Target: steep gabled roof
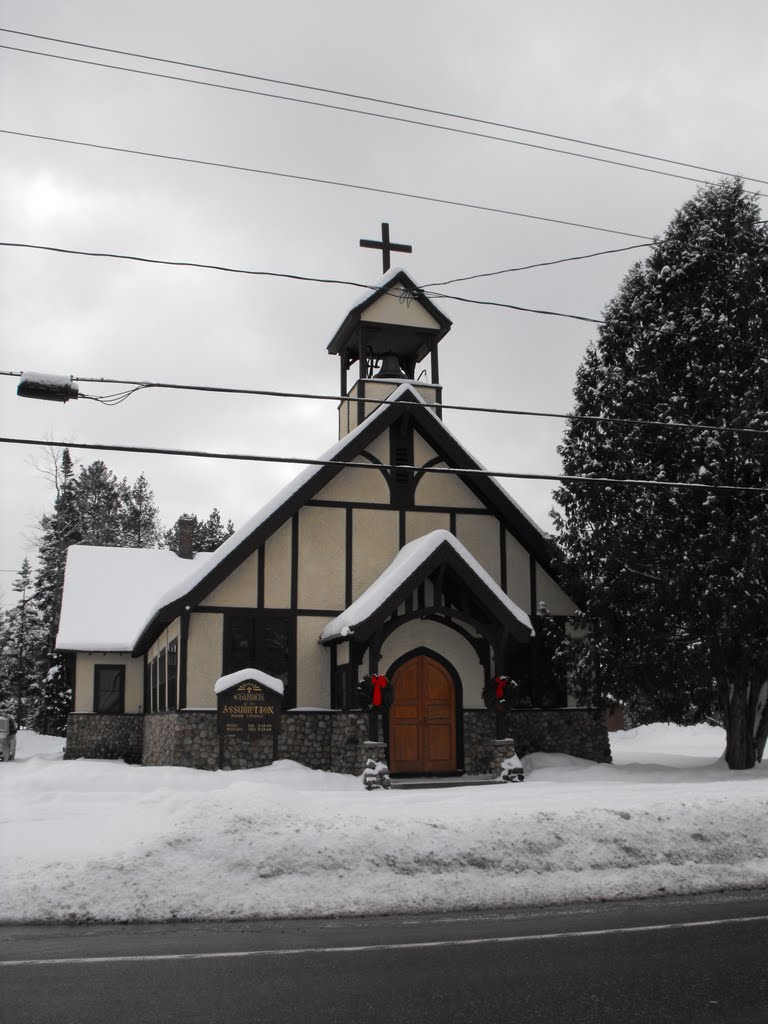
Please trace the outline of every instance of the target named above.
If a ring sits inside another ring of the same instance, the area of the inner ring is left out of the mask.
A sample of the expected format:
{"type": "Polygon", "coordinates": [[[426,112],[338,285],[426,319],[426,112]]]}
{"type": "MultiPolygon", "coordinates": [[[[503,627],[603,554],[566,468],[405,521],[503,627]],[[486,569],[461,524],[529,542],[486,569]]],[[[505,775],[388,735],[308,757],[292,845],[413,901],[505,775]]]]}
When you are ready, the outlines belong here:
{"type": "MultiPolygon", "coordinates": [[[[161,628],[178,616],[185,607],[197,604],[300,509],[315,496],[350,462],[363,453],[369,444],[395,421],[408,415],[425,440],[447,463],[460,469],[476,470],[483,468],[456,439],[428,407],[411,382],[404,382],[393,393],[390,398],[357,427],[319,457],[319,461],[327,464],[309,466],[216,550],[204,564],[194,565],[188,576],[160,596],[149,612],[146,624],[135,644],[134,655],[145,651],[161,628]]],[[[549,571],[550,558],[545,534],[490,476],[457,474],[462,481],[535,557],[538,563],[549,571]]]]}
{"type": "Polygon", "coordinates": [[[320,642],[327,644],[346,639],[352,635],[358,640],[366,641],[379,625],[422,583],[439,568],[446,566],[460,574],[463,584],[490,613],[495,620],[505,625],[513,637],[522,641],[530,638],[533,631],[530,617],[512,601],[458,539],[445,530],[437,530],[415,540],[404,546],[392,562],[369,588],[343,612],[327,624],[320,637],[320,642]]]}
{"type": "MultiPolygon", "coordinates": [[[[347,348],[358,324],[366,311],[395,286],[400,285],[408,294],[413,296],[412,302],[416,302],[437,322],[438,327],[430,331],[422,328],[422,333],[429,333],[439,341],[451,328],[452,322],[438,306],[423,294],[421,290],[403,269],[393,268],[375,285],[371,291],[366,293],[352,306],[327,347],[327,351],[332,354],[338,354],[347,348]]],[[[422,359],[428,350],[426,345],[417,357],[422,359]]]]}

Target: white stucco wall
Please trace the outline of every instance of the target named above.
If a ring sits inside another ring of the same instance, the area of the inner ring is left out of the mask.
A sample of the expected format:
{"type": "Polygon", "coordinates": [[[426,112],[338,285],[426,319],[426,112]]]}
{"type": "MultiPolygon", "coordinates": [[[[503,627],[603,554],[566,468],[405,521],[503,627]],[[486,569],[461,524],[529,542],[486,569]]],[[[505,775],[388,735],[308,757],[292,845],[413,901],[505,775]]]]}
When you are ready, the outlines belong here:
{"type": "Polygon", "coordinates": [[[403,297],[403,289],[400,284],[391,290],[385,293],[363,311],[360,315],[361,321],[418,327],[435,330],[439,329],[440,325],[421,303],[408,297],[403,297]]]}
{"type": "Polygon", "coordinates": [[[418,484],[415,493],[415,504],[437,506],[449,509],[462,508],[484,508],[483,503],[474,495],[470,489],[453,474],[442,474],[431,472],[425,472],[418,484]]]}
{"type": "Polygon", "coordinates": [[[399,517],[397,512],[388,510],[354,509],[353,517],[352,599],[356,600],[393,560],[398,551],[399,533],[399,517]]]}
{"type": "Polygon", "coordinates": [[[222,673],[223,615],[211,613],[198,613],[194,612],[190,615],[187,662],[187,707],[204,708],[216,708],[216,700],[214,689],[215,683],[222,673]]]}
{"type": "Polygon", "coordinates": [[[342,610],[345,606],[345,558],[346,516],[344,508],[304,507],[299,514],[298,605],[301,609],[333,609],[342,610]]]}
{"type": "Polygon", "coordinates": [[[507,531],[506,538],[507,576],[507,592],[510,598],[526,613],[531,614],[530,578],[531,574],[529,552],[507,531]]]}
{"type": "MultiPolygon", "coordinates": [[[[316,495],[316,499],[332,501],[381,503],[388,504],[390,497],[389,486],[382,472],[371,468],[357,470],[352,468],[347,468],[342,471],[316,495]]],[[[352,461],[372,466],[369,461],[360,457],[352,461]]]]}
{"type": "Polygon", "coordinates": [[[265,560],[265,606],[271,608],[289,608],[291,600],[291,563],[292,523],[289,519],[266,543],[264,552],[265,560]]]}
{"type": "Polygon", "coordinates": [[[258,553],[256,550],[242,563],[217,587],[208,594],[200,603],[214,606],[235,607],[255,607],[257,599],[258,583],[258,553]]]}
{"type": "Polygon", "coordinates": [[[87,653],[79,652],[76,657],[76,679],[74,712],[79,713],[93,713],[94,685],[94,666],[99,665],[125,665],[126,670],[125,675],[124,712],[130,714],[139,713],[143,708],[144,657],[133,658],[129,654],[111,653],[87,653]]]}
{"type": "Polygon", "coordinates": [[[501,577],[500,570],[501,547],[499,522],[495,517],[489,516],[458,514],[456,520],[457,538],[480,563],[499,585],[501,577]]]}
{"type": "Polygon", "coordinates": [[[439,529],[450,530],[450,517],[449,512],[421,512],[408,510],[406,514],[406,543],[439,529]]]}
{"type": "Polygon", "coordinates": [[[297,616],[296,682],[296,707],[326,708],[330,707],[330,649],[318,645],[318,637],[326,621],[316,616],[297,616]]]}

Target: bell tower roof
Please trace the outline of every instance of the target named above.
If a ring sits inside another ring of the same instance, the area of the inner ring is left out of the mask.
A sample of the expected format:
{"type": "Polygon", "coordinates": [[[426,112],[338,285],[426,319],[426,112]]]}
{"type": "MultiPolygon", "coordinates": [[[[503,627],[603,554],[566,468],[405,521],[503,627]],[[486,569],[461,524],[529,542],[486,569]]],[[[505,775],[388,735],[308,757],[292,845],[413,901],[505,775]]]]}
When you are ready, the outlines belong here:
{"type": "Polygon", "coordinates": [[[450,330],[452,322],[423,292],[403,269],[393,268],[350,309],[328,346],[328,353],[341,356],[344,371],[356,361],[360,361],[359,374],[361,378],[369,377],[374,363],[379,363],[386,356],[397,356],[404,377],[414,380],[415,366],[431,353],[435,365],[437,344],[450,330]]]}

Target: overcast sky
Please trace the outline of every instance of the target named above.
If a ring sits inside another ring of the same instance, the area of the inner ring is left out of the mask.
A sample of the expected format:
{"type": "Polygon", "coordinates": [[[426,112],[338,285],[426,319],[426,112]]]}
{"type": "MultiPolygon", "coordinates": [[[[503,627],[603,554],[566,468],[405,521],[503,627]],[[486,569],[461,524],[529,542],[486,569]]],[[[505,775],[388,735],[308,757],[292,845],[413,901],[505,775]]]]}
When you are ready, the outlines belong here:
{"type": "MultiPolygon", "coordinates": [[[[610,2],[512,2],[284,0],[280,3],[184,0],[3,0],[1,27],[415,105],[768,179],[766,131],[768,6],[760,0],[610,2]]],[[[414,245],[399,261],[419,284],[630,245],[643,239],[283,178],[0,135],[0,240],[368,282],[381,276],[380,255],[357,245],[389,221],[394,240],[414,245]]],[[[5,50],[0,51],[0,128],[345,182],[527,213],[646,236],[662,232],[674,212],[696,189],[696,183],[438,129],[5,50]]],[[[31,370],[96,377],[337,393],[338,365],[325,350],[356,289],[0,247],[0,370],[31,370]]],[[[17,399],[14,378],[0,377],[0,433],[5,436],[316,457],[337,438],[335,406],[321,402],[147,391],[112,409],[87,400],[61,405],[17,399]]],[[[574,320],[439,300],[455,325],[440,347],[445,401],[561,412],[570,410],[575,373],[596,327],[574,320]]],[[[215,505],[238,526],[300,468],[109,453],[73,453],[83,463],[101,456],[120,477],[146,473],[167,524],[186,510],[204,516],[215,505]]],[[[462,295],[598,318],[640,250],[464,283],[444,289],[462,295]]],[[[1,33],[4,44],[398,115],[712,179],[715,175],[477,124],[1,33]]],[[[453,412],[444,421],[488,468],[557,473],[561,422],[453,412]]],[[[53,501],[49,486],[32,464],[38,451],[4,443],[0,448],[3,511],[0,569],[14,571],[34,548],[34,526],[53,501]]],[[[541,525],[548,529],[551,485],[520,482],[507,487],[541,525]]],[[[0,573],[0,599],[8,600],[12,573],[0,573]]],[[[81,391],[96,394],[119,390],[110,385],[82,384],[81,391]]]]}

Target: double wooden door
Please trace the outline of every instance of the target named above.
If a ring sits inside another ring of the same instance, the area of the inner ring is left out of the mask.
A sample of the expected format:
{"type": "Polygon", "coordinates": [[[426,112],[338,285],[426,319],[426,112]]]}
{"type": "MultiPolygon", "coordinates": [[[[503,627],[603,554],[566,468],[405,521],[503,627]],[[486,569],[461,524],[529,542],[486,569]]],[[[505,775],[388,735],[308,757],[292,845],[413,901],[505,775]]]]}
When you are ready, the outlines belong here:
{"type": "Polygon", "coordinates": [[[442,665],[424,654],[407,661],[395,671],[392,680],[395,698],[389,713],[389,766],[392,773],[418,773],[454,772],[457,768],[456,753],[456,698],[454,684],[450,674],[442,665]]]}

